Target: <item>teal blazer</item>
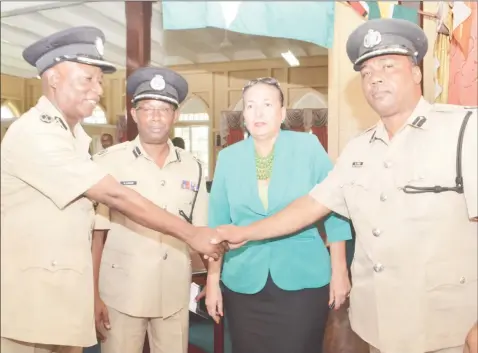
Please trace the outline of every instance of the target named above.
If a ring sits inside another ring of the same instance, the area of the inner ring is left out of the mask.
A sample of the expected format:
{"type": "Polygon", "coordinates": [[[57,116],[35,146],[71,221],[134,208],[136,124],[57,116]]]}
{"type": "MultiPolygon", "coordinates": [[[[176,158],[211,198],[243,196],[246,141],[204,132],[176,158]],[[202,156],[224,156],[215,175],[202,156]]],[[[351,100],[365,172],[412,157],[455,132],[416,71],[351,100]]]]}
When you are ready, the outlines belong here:
{"type": "MultiPolygon", "coordinates": [[[[332,163],[315,135],[289,131],[281,131],[275,143],[273,168],[268,190],[268,210],[265,210],[258,194],[255,163],[255,150],[252,138],[234,144],[219,153],[209,200],[209,227],[215,227],[226,224],[243,226],[265,218],[280,211],[293,201],[309,193],[313,187],[324,179],[332,168],[332,163]]],[[[229,251],[225,256],[222,273],[222,282],[230,289],[238,293],[251,294],[257,293],[263,288],[270,273],[275,284],[285,290],[298,290],[306,288],[317,288],[327,285],[330,281],[331,272],[330,257],[315,225],[294,234],[272,239],[250,242],[238,249],[229,251]]],[[[351,239],[351,230],[349,222],[332,214],[324,221],[329,243],[351,239]]]]}

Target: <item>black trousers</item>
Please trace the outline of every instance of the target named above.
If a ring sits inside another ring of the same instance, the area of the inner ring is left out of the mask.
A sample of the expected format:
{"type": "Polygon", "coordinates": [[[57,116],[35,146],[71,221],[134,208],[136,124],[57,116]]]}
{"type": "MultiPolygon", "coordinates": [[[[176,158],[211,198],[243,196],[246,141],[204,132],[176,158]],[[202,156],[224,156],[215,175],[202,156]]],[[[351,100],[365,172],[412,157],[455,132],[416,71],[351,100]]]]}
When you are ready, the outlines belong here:
{"type": "Polygon", "coordinates": [[[273,281],[269,274],[265,287],[255,295],[243,294],[234,292],[224,286],[223,294],[226,317],[228,321],[232,345],[232,353],[322,353],[323,341],[328,314],[329,286],[318,288],[287,291],[280,289],[273,281]]]}

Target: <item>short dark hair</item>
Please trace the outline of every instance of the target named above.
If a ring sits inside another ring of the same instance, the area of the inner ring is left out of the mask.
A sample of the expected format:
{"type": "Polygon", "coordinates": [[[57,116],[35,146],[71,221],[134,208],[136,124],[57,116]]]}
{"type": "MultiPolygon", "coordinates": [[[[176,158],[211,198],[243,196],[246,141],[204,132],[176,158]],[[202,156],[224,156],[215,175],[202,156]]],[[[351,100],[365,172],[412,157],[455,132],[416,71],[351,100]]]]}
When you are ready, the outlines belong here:
{"type": "Polygon", "coordinates": [[[175,147],[179,147],[180,148],[185,149],[185,142],[183,138],[179,137],[176,137],[172,139],[172,142],[175,147]]]}

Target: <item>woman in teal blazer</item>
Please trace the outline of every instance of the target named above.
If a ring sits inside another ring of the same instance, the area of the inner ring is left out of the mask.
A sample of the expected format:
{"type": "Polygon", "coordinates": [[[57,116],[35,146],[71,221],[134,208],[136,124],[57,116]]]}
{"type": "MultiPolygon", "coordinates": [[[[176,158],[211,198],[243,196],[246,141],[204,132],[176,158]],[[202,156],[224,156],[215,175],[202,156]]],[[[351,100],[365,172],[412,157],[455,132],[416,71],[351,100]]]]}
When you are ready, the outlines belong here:
{"type": "MultiPolygon", "coordinates": [[[[345,255],[345,240],[351,239],[351,230],[348,222],[332,215],[324,222],[328,240],[331,244],[332,266],[329,254],[315,226],[281,238],[250,242],[239,248],[228,252],[223,259],[222,275],[220,262],[209,263],[206,299],[209,314],[217,321],[222,314],[223,294],[234,353],[320,353],[330,304],[335,300],[333,292],[349,290],[348,276],[345,255]],[[220,279],[224,286],[221,294],[220,279]]],[[[317,184],[321,182],[332,168],[332,163],[315,135],[279,130],[286,113],[283,103],[283,94],[277,81],[271,77],[250,81],[243,90],[244,109],[243,114],[250,137],[223,150],[219,154],[210,195],[209,214],[209,227],[216,227],[227,224],[246,225],[269,216],[279,211],[296,199],[306,194],[317,184]]]]}

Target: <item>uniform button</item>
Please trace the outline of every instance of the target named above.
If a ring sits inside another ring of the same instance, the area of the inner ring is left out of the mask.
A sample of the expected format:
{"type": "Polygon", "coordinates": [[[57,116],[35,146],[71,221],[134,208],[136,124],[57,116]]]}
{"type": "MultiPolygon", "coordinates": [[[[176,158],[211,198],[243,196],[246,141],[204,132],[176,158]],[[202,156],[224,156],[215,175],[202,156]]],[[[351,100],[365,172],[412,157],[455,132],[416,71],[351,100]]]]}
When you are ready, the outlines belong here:
{"type": "Polygon", "coordinates": [[[383,202],[387,200],[387,198],[388,198],[386,194],[382,193],[380,196],[380,200],[383,202]]]}
{"type": "Polygon", "coordinates": [[[166,182],[165,180],[161,180],[160,183],[161,186],[165,186],[166,182]]]}
{"type": "Polygon", "coordinates": [[[465,284],[466,282],[466,278],[465,277],[461,277],[460,280],[460,284],[465,284]]]}
{"type": "Polygon", "coordinates": [[[384,162],[384,167],[387,168],[391,168],[392,166],[392,162],[388,161],[384,162]]]}
{"type": "Polygon", "coordinates": [[[168,254],[166,252],[163,256],[163,260],[166,260],[168,258],[168,254]]]}
{"type": "Polygon", "coordinates": [[[52,265],[53,267],[57,265],[57,261],[55,260],[54,259],[51,263],[51,267],[52,265]]]}
{"type": "Polygon", "coordinates": [[[377,237],[381,235],[381,230],[377,228],[376,228],[372,230],[372,234],[376,237],[377,237]]]}
{"type": "Polygon", "coordinates": [[[112,268],[116,268],[117,267],[116,264],[112,264],[111,266],[112,268]]]}
{"type": "Polygon", "coordinates": [[[373,268],[375,272],[377,272],[378,273],[383,271],[384,267],[382,264],[378,263],[376,264],[375,264],[373,268]]]}

